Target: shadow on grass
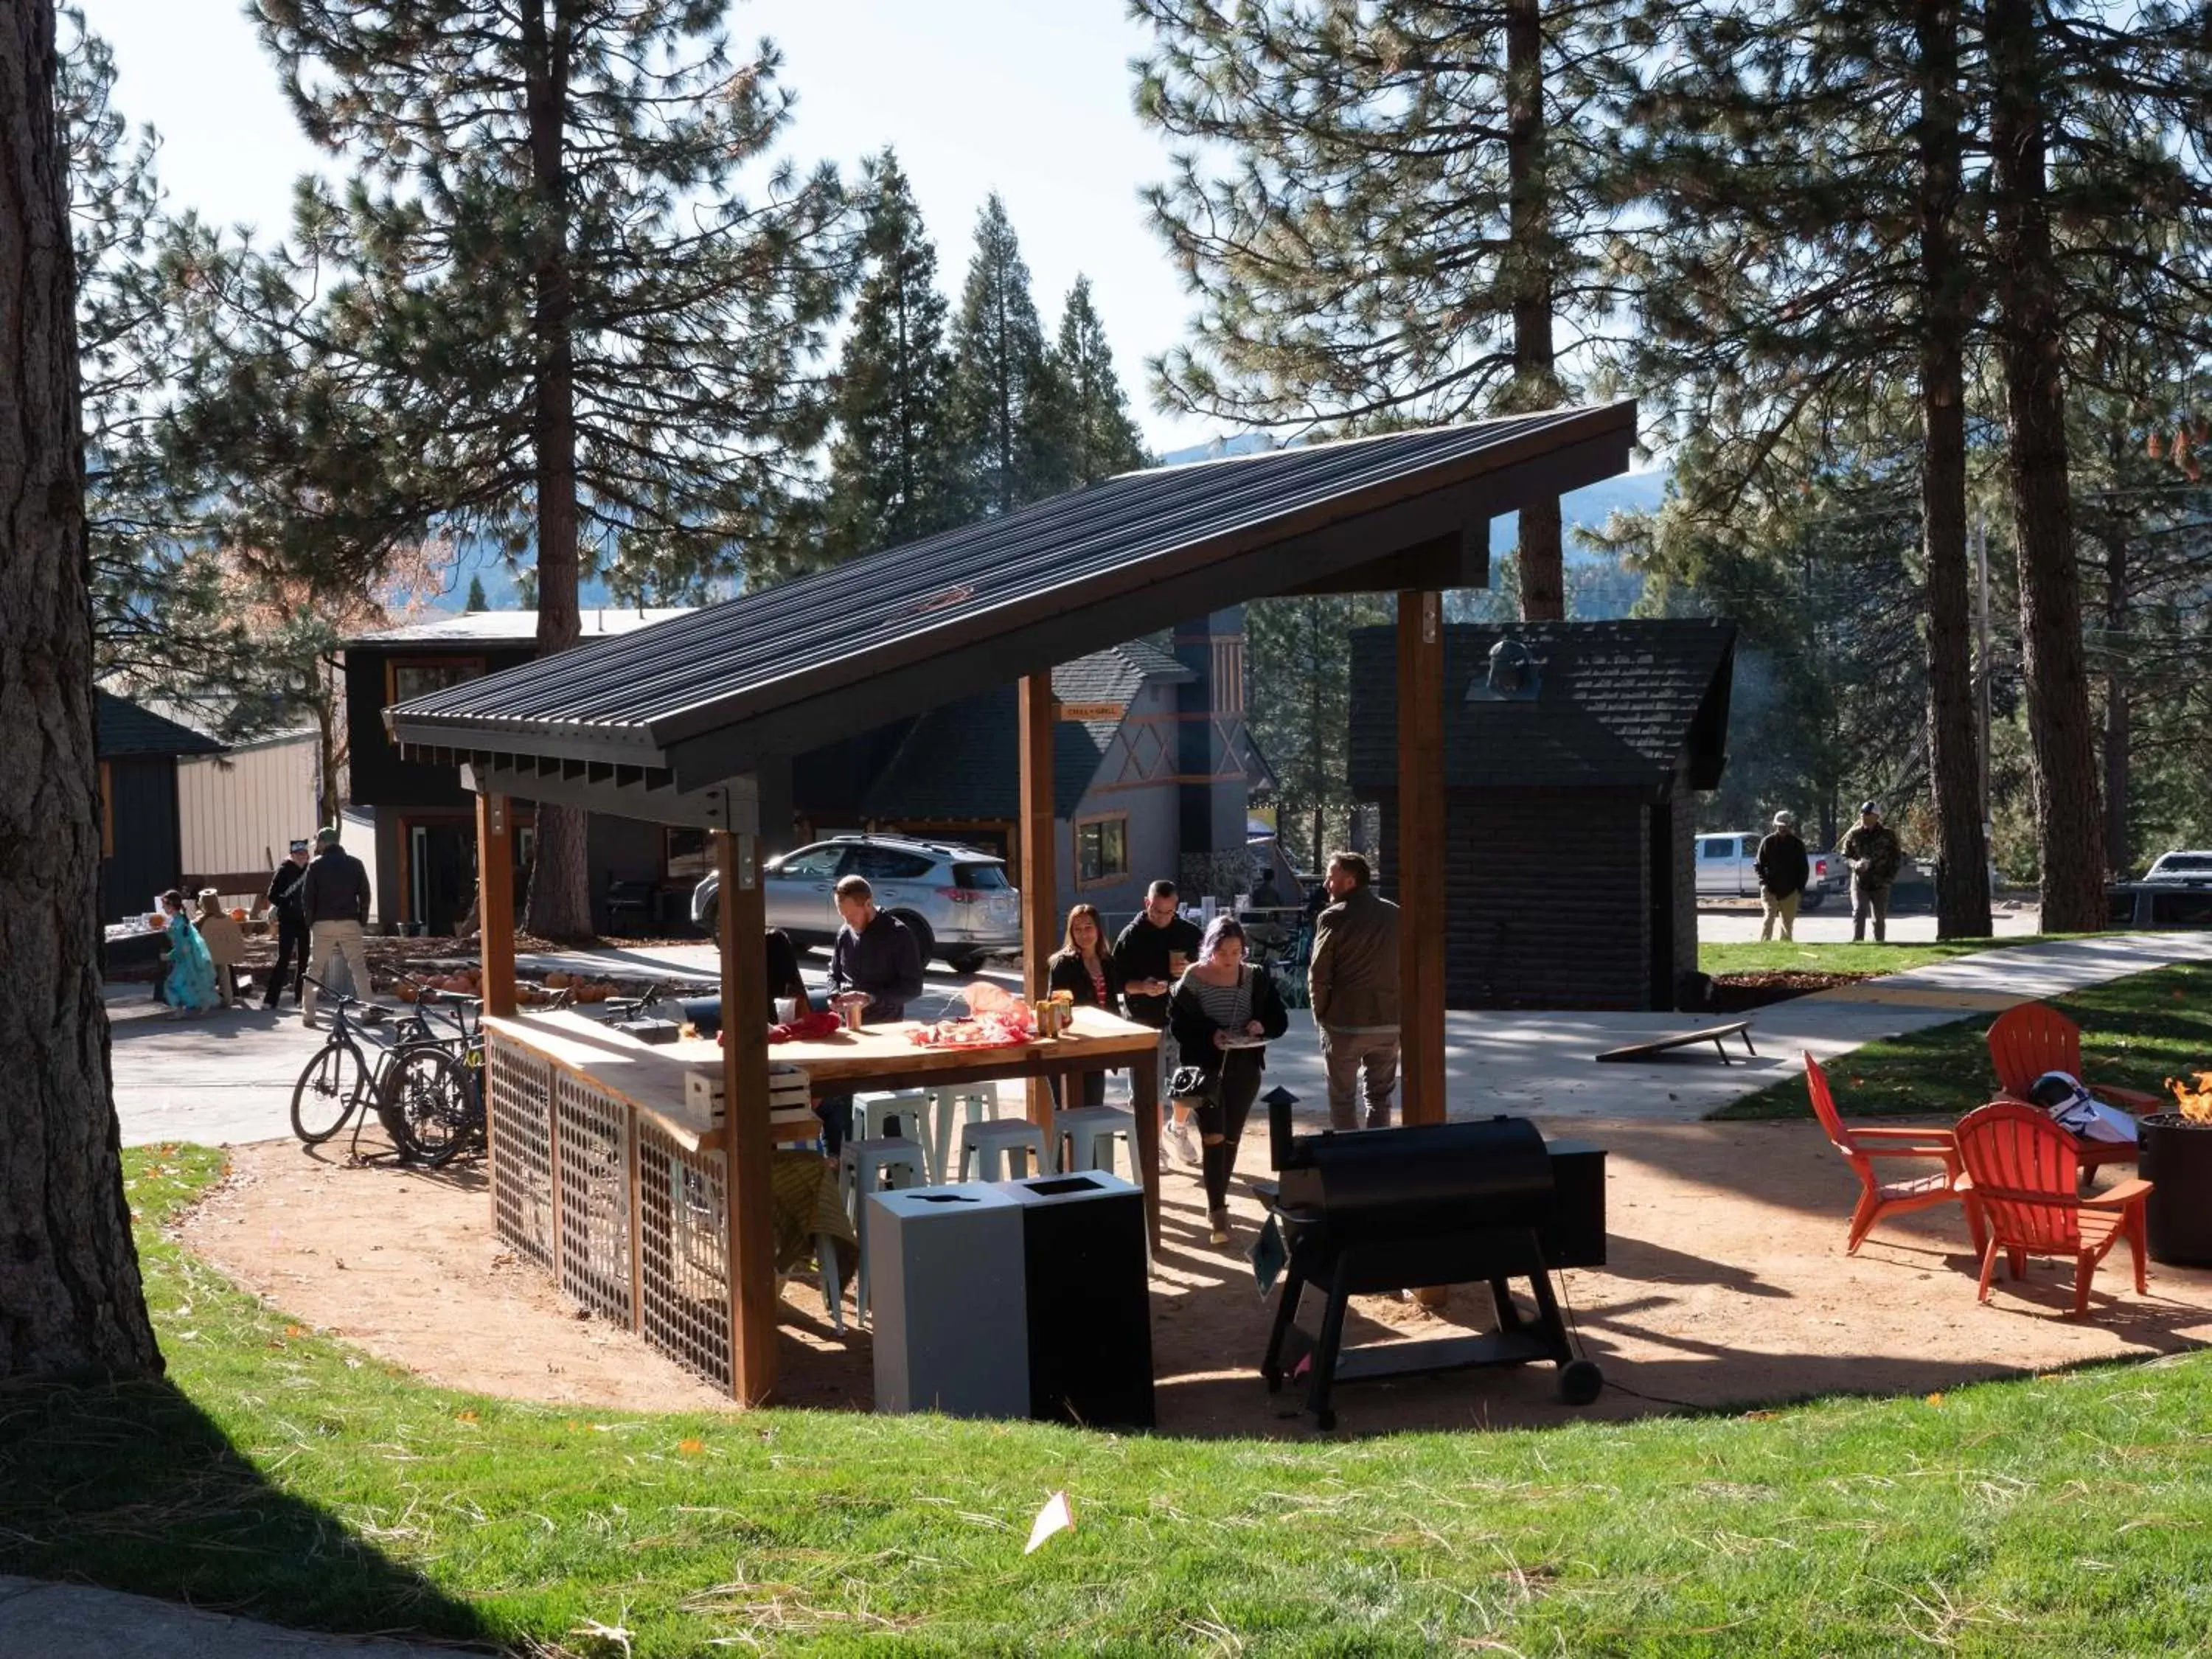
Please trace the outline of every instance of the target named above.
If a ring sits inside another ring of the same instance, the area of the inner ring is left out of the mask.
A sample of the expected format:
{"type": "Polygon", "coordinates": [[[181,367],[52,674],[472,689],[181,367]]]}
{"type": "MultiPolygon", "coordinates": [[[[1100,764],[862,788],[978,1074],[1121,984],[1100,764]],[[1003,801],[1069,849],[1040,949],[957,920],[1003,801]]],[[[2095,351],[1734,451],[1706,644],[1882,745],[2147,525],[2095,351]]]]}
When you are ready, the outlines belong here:
{"type": "MultiPolygon", "coordinates": [[[[170,1382],[156,1380],[118,1384],[21,1387],[0,1392],[0,1571],[125,1590],[290,1626],[357,1635],[397,1635],[489,1644],[477,1613],[365,1540],[341,1520],[272,1484],[208,1416],[170,1382]]],[[[304,1425],[315,1417],[313,1400],[298,1402],[304,1425]]]]}

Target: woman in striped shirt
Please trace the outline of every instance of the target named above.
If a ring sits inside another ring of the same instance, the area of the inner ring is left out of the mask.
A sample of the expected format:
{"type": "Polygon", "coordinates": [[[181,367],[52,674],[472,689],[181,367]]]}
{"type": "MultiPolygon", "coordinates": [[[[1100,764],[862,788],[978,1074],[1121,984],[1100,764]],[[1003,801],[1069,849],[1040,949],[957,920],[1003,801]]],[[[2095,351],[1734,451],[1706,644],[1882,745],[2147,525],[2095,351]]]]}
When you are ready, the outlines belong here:
{"type": "Polygon", "coordinates": [[[1264,1042],[1279,1038],[1287,1028],[1287,1012],[1272,975],[1244,963],[1246,935],[1234,917],[1217,916],[1204,935],[1198,960],[1180,980],[1170,1001],[1169,1018],[1183,1066],[1199,1067],[1208,1083],[1196,1111],[1201,1143],[1201,1177],[1206,1195],[1212,1243],[1223,1245],[1230,1239],[1226,1194],[1229,1176],[1264,1067],[1264,1042]]]}
{"type": "MultiPolygon", "coordinates": [[[[1081,902],[1070,909],[1066,926],[1063,947],[1048,960],[1048,988],[1054,992],[1066,991],[1076,1006],[1095,1006],[1110,1013],[1120,1013],[1124,977],[1108,944],[1100,914],[1095,906],[1081,902]]],[[[1081,1105],[1096,1106],[1104,1104],[1105,1073],[1093,1070],[1081,1074],[1081,1105]]],[[[1061,1079],[1060,1105],[1063,1110],[1072,1104],[1066,1079],[1061,1079]]]]}

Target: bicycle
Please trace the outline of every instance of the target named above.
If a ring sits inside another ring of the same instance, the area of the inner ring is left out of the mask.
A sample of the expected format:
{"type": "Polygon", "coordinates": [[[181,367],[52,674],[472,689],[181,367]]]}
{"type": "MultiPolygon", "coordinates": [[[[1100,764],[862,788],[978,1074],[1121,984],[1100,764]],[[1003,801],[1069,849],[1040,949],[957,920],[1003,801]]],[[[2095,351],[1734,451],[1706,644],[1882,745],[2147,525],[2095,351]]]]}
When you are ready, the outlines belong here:
{"type": "Polygon", "coordinates": [[[335,992],[311,976],[302,977],[333,1006],[332,1024],[324,1044],[307,1063],[295,1083],[291,1103],[291,1122],[295,1133],[306,1146],[318,1146],[335,1136],[367,1106],[380,1103],[395,1059],[405,1048],[434,1042],[427,1020],[419,1012],[402,1017],[394,1026],[392,1042],[374,1043],[379,1054],[373,1067],[356,1036],[390,1019],[390,1010],[354,996],[335,992]]]}
{"type": "Polygon", "coordinates": [[[398,1050],[380,1090],[377,1110],[402,1157],[435,1168],[442,1167],[471,1146],[483,1145],[486,1133],[483,1084],[485,1045],[480,998],[422,987],[415,997],[417,1018],[427,1034],[430,1029],[430,1013],[450,1007],[453,1035],[408,1044],[398,1050]]]}

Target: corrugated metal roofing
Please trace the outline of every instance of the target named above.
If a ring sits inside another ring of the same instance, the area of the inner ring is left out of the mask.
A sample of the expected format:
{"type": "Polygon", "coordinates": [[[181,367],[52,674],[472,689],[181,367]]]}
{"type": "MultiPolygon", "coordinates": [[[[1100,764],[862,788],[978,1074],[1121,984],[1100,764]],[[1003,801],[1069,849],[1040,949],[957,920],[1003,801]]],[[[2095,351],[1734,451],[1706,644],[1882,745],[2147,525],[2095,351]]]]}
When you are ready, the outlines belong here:
{"type": "MultiPolygon", "coordinates": [[[[347,646],[403,644],[424,647],[494,644],[534,645],[537,638],[538,612],[533,609],[508,608],[443,614],[353,635],[343,642],[347,646]]],[[[580,611],[581,643],[587,643],[600,636],[629,633],[691,613],[693,607],[658,607],[640,609],[590,606],[580,611]]]]}
{"type": "MultiPolygon", "coordinates": [[[[400,705],[388,716],[395,736],[410,746],[526,755],[592,754],[621,765],[662,767],[670,746],[772,716],[888,672],[951,659],[1029,625],[1158,588],[1164,606],[1177,601],[1164,583],[1372,512],[1590,445],[1604,453],[1592,476],[1621,470],[1634,430],[1634,404],[1620,403],[1135,472],[643,629],[465,683],[400,705]]],[[[1348,569],[1395,548],[1334,548],[1285,565],[1277,592],[1348,569]]],[[[994,665],[1000,682],[1046,665],[1000,655],[994,665]]],[[[967,681],[948,684],[941,701],[982,689],[969,661],[967,681]]],[[[811,746],[785,732],[786,752],[811,746]]],[[[1485,512],[1511,511],[1518,501],[1498,501],[1485,512]]],[[[1179,618],[1170,613],[1140,626],[1164,626],[1179,618]]],[[[809,732],[817,744],[839,733],[809,732]]]]}

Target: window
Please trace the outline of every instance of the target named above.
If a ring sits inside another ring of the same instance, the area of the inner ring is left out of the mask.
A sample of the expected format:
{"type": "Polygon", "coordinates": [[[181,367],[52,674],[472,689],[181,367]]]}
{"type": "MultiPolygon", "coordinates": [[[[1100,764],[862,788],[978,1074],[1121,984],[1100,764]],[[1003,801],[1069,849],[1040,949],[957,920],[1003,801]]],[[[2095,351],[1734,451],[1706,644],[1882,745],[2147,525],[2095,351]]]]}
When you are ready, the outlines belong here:
{"type": "MultiPolygon", "coordinates": [[[[410,660],[396,659],[386,663],[387,708],[483,676],[485,665],[480,659],[424,659],[410,660]]],[[[397,744],[387,733],[387,741],[397,744]]]]}
{"type": "Polygon", "coordinates": [[[934,860],[929,857],[874,845],[863,845],[854,848],[847,868],[848,873],[857,874],[872,883],[917,881],[927,877],[934,866],[934,860]]]}
{"type": "Polygon", "coordinates": [[[1731,836],[1709,836],[1702,839],[1700,844],[1700,856],[1708,860],[1731,860],[1737,856],[1737,839],[1731,836]]]}
{"type": "Polygon", "coordinates": [[[1130,871],[1127,848],[1127,815],[1119,814],[1079,822],[1074,828],[1078,888],[1109,885],[1127,879],[1130,871]]]}
{"type": "Polygon", "coordinates": [[[785,880],[828,881],[836,876],[845,849],[841,847],[832,845],[801,850],[788,856],[774,867],[771,873],[773,878],[785,880]]]}
{"type": "Polygon", "coordinates": [[[1744,857],[1755,858],[1758,850],[1759,836],[1747,835],[1741,838],[1741,853],[1744,857]]]}
{"type": "Polygon", "coordinates": [[[700,829],[670,827],[665,830],[664,854],[665,878],[672,882],[700,879],[713,867],[714,860],[707,831],[700,829]]]}
{"type": "Polygon", "coordinates": [[[960,889],[983,891],[1003,891],[1009,887],[1001,866],[995,864],[958,863],[953,866],[954,884],[960,889]]]}

